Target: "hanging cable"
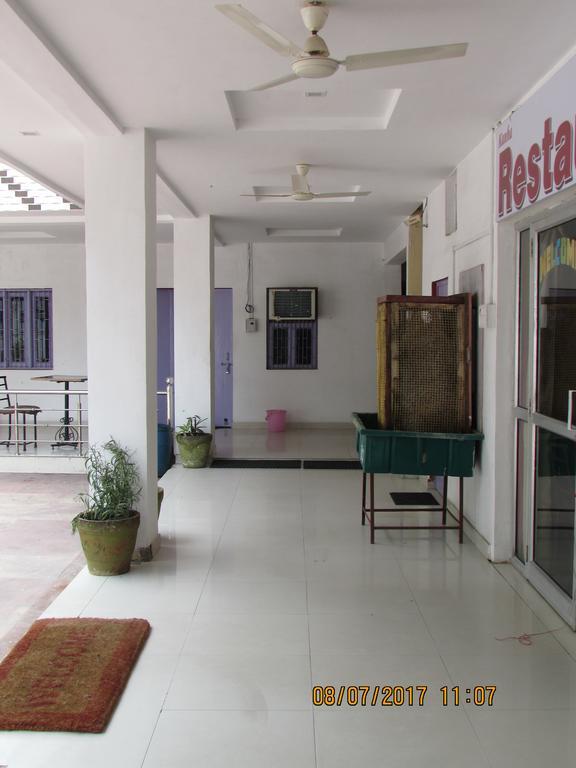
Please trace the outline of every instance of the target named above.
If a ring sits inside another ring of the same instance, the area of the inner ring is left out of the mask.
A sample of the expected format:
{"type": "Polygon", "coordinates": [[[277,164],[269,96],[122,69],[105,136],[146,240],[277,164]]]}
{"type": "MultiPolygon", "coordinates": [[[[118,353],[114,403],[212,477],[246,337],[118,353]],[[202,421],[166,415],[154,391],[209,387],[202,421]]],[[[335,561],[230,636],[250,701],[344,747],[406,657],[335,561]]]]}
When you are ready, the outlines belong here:
{"type": "Polygon", "coordinates": [[[246,296],[245,310],[248,314],[253,315],[255,310],[253,302],[253,244],[248,242],[247,253],[247,273],[246,296]]]}

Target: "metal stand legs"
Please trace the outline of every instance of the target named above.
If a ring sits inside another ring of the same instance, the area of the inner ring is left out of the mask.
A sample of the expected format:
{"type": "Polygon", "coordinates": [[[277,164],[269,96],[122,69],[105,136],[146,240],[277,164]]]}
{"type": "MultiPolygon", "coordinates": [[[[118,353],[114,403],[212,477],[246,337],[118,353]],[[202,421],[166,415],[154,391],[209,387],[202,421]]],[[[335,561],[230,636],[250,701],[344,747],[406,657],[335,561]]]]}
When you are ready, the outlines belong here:
{"type": "MultiPolygon", "coordinates": [[[[370,527],[370,542],[374,544],[374,531],[379,530],[459,530],[458,538],[459,543],[463,543],[463,525],[464,521],[463,504],[463,477],[459,477],[459,509],[457,518],[448,510],[447,495],[447,476],[444,476],[444,484],[442,496],[442,525],[375,525],[375,512],[398,512],[402,509],[398,507],[375,508],[374,479],[374,473],[369,473],[369,506],[366,505],[367,497],[366,481],[367,473],[363,472],[362,477],[362,526],[368,520],[370,527]],[[447,525],[447,514],[455,521],[456,525],[447,525]]],[[[421,511],[435,511],[428,507],[406,509],[410,512],[421,511]]]]}

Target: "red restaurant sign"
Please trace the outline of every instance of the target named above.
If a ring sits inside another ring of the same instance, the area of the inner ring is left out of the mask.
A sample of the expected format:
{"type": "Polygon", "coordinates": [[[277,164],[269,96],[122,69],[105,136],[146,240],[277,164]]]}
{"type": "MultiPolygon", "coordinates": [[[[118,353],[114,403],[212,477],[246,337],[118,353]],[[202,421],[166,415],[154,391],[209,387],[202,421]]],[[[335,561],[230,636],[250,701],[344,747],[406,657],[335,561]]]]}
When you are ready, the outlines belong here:
{"type": "Polygon", "coordinates": [[[576,58],[570,61],[504,122],[495,131],[495,145],[496,217],[498,221],[528,207],[534,203],[574,184],[576,172],[576,100],[574,96],[574,84],[576,76],[576,58]]]}

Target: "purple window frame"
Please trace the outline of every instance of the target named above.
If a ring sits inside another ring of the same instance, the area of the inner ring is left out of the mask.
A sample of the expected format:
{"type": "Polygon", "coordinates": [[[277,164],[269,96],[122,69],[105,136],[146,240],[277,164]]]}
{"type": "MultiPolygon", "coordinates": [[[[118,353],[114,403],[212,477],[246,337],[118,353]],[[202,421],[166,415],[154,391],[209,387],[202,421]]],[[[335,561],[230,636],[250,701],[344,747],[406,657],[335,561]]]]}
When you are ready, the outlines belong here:
{"type": "Polygon", "coordinates": [[[38,369],[51,369],[53,365],[53,334],[52,289],[0,289],[0,301],[2,305],[2,312],[0,318],[2,325],[0,357],[0,367],[7,370],[38,369]],[[37,360],[37,344],[35,306],[37,298],[43,298],[48,300],[48,360],[37,360]],[[13,298],[21,298],[24,304],[22,338],[24,347],[22,360],[13,360],[11,346],[12,318],[10,303],[13,298]]]}
{"type": "Polygon", "coordinates": [[[295,321],[286,320],[280,321],[268,320],[267,325],[267,370],[316,370],[318,366],[317,343],[317,320],[295,321]],[[296,364],[296,334],[299,329],[306,329],[311,331],[311,350],[310,363],[305,365],[300,364],[296,364]],[[288,356],[287,364],[278,365],[274,363],[274,331],[278,329],[285,329],[288,335],[287,346],[288,356]]]}

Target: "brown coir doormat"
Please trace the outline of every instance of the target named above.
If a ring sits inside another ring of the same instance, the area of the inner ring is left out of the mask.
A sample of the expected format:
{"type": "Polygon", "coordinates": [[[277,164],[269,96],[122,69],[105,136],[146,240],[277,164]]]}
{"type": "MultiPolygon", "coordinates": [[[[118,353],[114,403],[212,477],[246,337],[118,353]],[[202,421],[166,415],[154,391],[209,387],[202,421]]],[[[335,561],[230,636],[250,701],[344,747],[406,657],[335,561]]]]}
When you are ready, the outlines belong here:
{"type": "Polygon", "coordinates": [[[75,731],[97,733],[103,731],[121,694],[150,630],[150,624],[144,619],[113,620],[92,618],[58,618],[37,620],[0,665],[0,730],[75,731]]]}

